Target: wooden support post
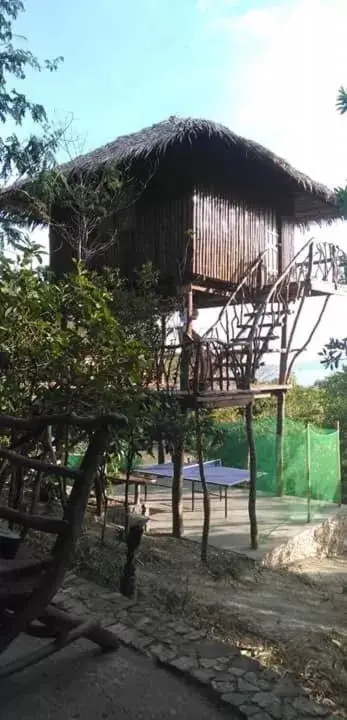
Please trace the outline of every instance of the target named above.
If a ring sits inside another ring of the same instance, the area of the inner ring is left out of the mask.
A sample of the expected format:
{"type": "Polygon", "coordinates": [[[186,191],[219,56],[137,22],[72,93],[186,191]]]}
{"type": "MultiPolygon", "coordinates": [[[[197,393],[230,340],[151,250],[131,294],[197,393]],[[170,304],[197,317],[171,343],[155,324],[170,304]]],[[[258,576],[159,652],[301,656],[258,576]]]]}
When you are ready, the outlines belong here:
{"type": "MultiPolygon", "coordinates": [[[[183,478],[184,456],[185,426],[186,422],[187,410],[180,410],[181,418],[176,418],[176,436],[174,444],[173,459],[172,505],[172,530],[174,537],[181,537],[183,533],[183,478]]],[[[186,337],[191,335],[193,316],[193,293],[190,286],[186,293],[185,298],[186,317],[182,335],[182,347],[180,367],[180,390],[185,391],[189,390],[189,348],[186,337]]]]}
{"type": "Polygon", "coordinates": [[[340,445],[340,422],[336,420],[336,452],[337,486],[337,503],[341,506],[343,499],[342,477],[341,468],[340,445]]]}
{"type": "MultiPolygon", "coordinates": [[[[183,478],[184,456],[184,433],[179,430],[175,440],[172,461],[173,459],[172,502],[172,533],[174,537],[179,538],[183,536],[183,478]]],[[[182,418],[182,424],[184,421],[182,418]]]]}
{"type": "MultiPolygon", "coordinates": [[[[158,379],[158,391],[164,386],[164,366],[163,366],[165,355],[166,329],[166,317],[162,315],[161,320],[161,361],[160,376],[158,379]]],[[[161,429],[159,429],[158,436],[158,463],[162,465],[165,461],[164,441],[162,434],[161,429]]]]}
{"type": "MultiPolygon", "coordinates": [[[[276,445],[275,449],[276,457],[276,493],[280,498],[283,494],[284,488],[284,443],[285,421],[285,414],[286,394],[283,389],[277,396],[276,438],[276,445]]],[[[281,332],[281,350],[279,376],[279,384],[284,385],[286,381],[287,361],[287,353],[283,351],[287,348],[287,315],[284,316],[281,332]]]]}
{"type": "Polygon", "coordinates": [[[311,465],[311,453],[310,430],[310,423],[307,423],[306,432],[306,464],[307,486],[307,522],[310,523],[311,521],[311,510],[312,488],[311,465]]]}
{"type": "Polygon", "coordinates": [[[245,414],[247,438],[249,451],[250,469],[249,500],[248,508],[249,508],[250,529],[251,541],[251,549],[258,549],[258,537],[256,511],[256,485],[257,471],[256,454],[253,430],[253,420],[252,405],[250,402],[245,409],[245,414]]]}
{"type": "MultiPolygon", "coordinates": [[[[276,456],[276,493],[279,497],[283,495],[283,490],[284,480],[283,476],[284,470],[284,448],[285,414],[285,405],[286,397],[285,392],[281,391],[277,396],[276,442],[275,450],[276,456]]],[[[287,363],[288,359],[287,354],[288,337],[287,314],[284,315],[281,331],[281,347],[279,377],[279,384],[285,384],[287,371],[287,363]]],[[[276,222],[278,237],[277,271],[279,278],[284,271],[283,242],[283,229],[282,212],[277,212],[276,217],[276,222]]]]}
{"type": "Polygon", "coordinates": [[[190,351],[188,338],[191,337],[192,332],[193,314],[193,293],[191,288],[186,292],[185,299],[185,308],[186,314],[182,337],[182,348],[180,372],[180,389],[183,391],[187,391],[189,387],[189,359],[190,351]]]}
{"type": "Polygon", "coordinates": [[[286,396],[284,391],[280,391],[277,396],[277,407],[276,430],[276,444],[275,448],[276,458],[276,492],[277,496],[282,497],[284,490],[284,443],[285,421],[285,404],[286,396]]]}
{"type": "Polygon", "coordinates": [[[205,471],[203,457],[203,446],[202,433],[200,419],[200,412],[198,407],[195,412],[196,426],[197,450],[200,478],[203,491],[203,505],[204,515],[202,536],[201,549],[201,560],[205,565],[207,562],[207,557],[210,523],[210,498],[205,476],[205,471]]]}

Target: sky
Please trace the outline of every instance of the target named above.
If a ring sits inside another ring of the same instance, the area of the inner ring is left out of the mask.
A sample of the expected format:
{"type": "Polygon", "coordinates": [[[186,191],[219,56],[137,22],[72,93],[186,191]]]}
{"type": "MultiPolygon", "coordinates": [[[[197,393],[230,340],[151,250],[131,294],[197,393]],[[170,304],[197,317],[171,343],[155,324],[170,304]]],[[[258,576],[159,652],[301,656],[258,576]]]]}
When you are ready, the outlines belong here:
{"type": "MultiPolygon", "coordinates": [[[[347,84],[347,0],[174,0],[64,0],[26,0],[26,10],[15,27],[18,34],[27,38],[27,47],[42,59],[63,55],[64,61],[57,73],[29,74],[22,87],[32,98],[44,104],[51,119],[57,124],[67,125],[79,149],[88,150],[172,115],[203,117],[221,122],[240,134],[262,143],[314,178],[333,187],[343,184],[347,178],[347,116],[339,116],[335,107],[337,91],[340,85],[347,84]]],[[[344,334],[341,325],[342,314],[346,312],[347,302],[332,298],[326,317],[306,356],[308,362],[316,359],[318,350],[330,336],[344,334]]],[[[329,228],[311,228],[309,234],[317,239],[335,242],[347,250],[346,224],[339,223],[329,228]]],[[[301,325],[300,338],[304,338],[320,302],[311,300],[301,325]]],[[[298,236],[298,247],[305,238],[298,236]]]]}

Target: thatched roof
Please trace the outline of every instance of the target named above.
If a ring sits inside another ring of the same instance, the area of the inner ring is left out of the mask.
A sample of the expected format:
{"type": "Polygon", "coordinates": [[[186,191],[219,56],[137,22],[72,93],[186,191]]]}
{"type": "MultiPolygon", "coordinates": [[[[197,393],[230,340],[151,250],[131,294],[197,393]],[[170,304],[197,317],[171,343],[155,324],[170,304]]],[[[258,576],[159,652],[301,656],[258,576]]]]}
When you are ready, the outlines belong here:
{"type": "Polygon", "coordinates": [[[122,136],[107,144],[75,159],[61,166],[61,170],[68,173],[78,170],[89,172],[106,163],[130,167],[136,164],[149,162],[159,168],[173,155],[180,152],[186,166],[200,155],[200,159],[205,159],[210,171],[212,156],[218,164],[216,172],[222,172],[222,165],[228,168],[227,178],[224,171],[224,179],[234,186],[242,175],[244,181],[253,183],[253,198],[256,190],[254,186],[255,177],[261,191],[267,184],[271,192],[285,196],[292,196],[294,200],[294,216],[298,223],[333,219],[342,216],[337,206],[336,196],[330,189],[297,170],[286,161],[261,145],[236,134],[221,124],[201,119],[170,117],[169,119],[129,135],[122,136]]]}
{"type": "MultiPolygon", "coordinates": [[[[155,186],[158,193],[167,184],[173,189],[200,186],[237,197],[245,202],[279,209],[282,214],[289,214],[296,223],[302,224],[332,220],[341,217],[335,194],[326,187],[297,170],[285,160],[257,143],[237,135],[223,125],[202,119],[172,117],[135,133],[119,137],[111,142],[60,166],[59,170],[66,174],[91,173],[105,165],[113,164],[129,173],[133,179],[140,178],[144,187],[155,186]]],[[[20,198],[23,183],[3,193],[26,213],[24,197],[20,198]]]]}

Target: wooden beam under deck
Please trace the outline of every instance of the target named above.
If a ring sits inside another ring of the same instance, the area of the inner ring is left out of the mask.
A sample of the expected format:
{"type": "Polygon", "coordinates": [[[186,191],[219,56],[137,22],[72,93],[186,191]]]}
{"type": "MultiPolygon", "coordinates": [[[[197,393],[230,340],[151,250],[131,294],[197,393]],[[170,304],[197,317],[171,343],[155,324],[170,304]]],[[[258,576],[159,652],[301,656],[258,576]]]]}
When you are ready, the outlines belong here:
{"type": "MultiPolygon", "coordinates": [[[[222,307],[235,290],[235,285],[224,284],[209,286],[193,282],[190,287],[194,295],[196,307],[201,309],[211,307],[222,307]]],[[[322,296],[331,295],[347,297],[347,284],[340,284],[337,286],[332,281],[311,279],[310,281],[304,280],[300,280],[300,285],[306,285],[306,293],[310,296],[322,296]]],[[[259,303],[263,302],[271,286],[263,286],[258,289],[254,288],[250,291],[250,299],[254,302],[259,303]]],[[[289,286],[288,299],[294,302],[300,293],[299,283],[295,281],[291,281],[289,286]]],[[[235,298],[235,305],[240,301],[240,297],[235,298]]]]}
{"type": "Polygon", "coordinates": [[[347,284],[342,284],[336,285],[335,283],[327,281],[321,280],[311,280],[310,285],[310,294],[313,296],[321,296],[332,295],[342,297],[347,297],[347,284]]]}
{"type": "Polygon", "coordinates": [[[187,391],[171,391],[170,396],[175,399],[186,409],[194,409],[199,408],[212,409],[230,407],[244,407],[258,399],[275,396],[282,392],[286,392],[290,389],[290,385],[285,385],[273,384],[254,387],[249,390],[233,390],[221,392],[213,391],[195,393],[187,391]]]}

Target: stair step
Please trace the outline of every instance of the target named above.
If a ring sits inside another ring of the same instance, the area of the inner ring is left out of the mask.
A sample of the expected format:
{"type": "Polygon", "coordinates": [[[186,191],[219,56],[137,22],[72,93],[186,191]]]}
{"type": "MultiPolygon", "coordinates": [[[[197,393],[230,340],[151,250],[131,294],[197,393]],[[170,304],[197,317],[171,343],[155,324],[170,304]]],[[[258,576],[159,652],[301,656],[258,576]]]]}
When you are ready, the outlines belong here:
{"type": "Polygon", "coordinates": [[[266,336],[256,336],[255,340],[266,341],[270,341],[280,339],[280,336],[276,335],[270,335],[266,336]]]}
{"type": "MultiPolygon", "coordinates": [[[[293,310],[289,310],[286,312],[282,307],[281,309],[277,308],[278,309],[274,311],[270,310],[264,312],[264,316],[268,315],[272,316],[271,315],[280,313],[284,315],[290,315],[295,313],[295,311],[293,310]]],[[[258,312],[254,312],[250,313],[244,313],[244,317],[253,317],[257,316],[258,312]]]]}
{"type": "MultiPolygon", "coordinates": [[[[256,340],[259,341],[268,341],[275,340],[279,339],[280,336],[276,335],[270,335],[268,336],[255,336],[252,341],[250,339],[246,338],[241,338],[236,340],[231,343],[229,347],[230,351],[237,347],[238,346],[243,346],[248,345],[256,340]]],[[[228,350],[224,351],[227,352],[228,350]]]]}
{"type": "MultiPolygon", "coordinates": [[[[260,326],[262,328],[269,328],[276,327],[281,324],[281,321],[276,322],[278,323],[261,323],[260,326]]],[[[254,327],[251,325],[244,325],[238,324],[238,327],[245,329],[251,329],[254,327]]]]}

